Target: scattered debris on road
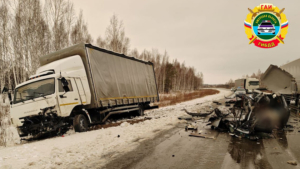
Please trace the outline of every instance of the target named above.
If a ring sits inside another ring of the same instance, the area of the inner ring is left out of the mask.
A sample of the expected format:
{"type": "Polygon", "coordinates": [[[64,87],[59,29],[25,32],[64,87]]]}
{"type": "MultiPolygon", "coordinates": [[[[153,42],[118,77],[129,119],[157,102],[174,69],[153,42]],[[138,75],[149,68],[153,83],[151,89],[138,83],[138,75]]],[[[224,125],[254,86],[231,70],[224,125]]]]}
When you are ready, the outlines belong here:
{"type": "Polygon", "coordinates": [[[192,133],[188,136],[198,137],[211,139],[215,139],[215,137],[213,136],[211,136],[203,134],[196,133],[192,133]]]}
{"type": "MultiPolygon", "coordinates": [[[[260,91],[256,91],[251,95],[242,94],[238,95],[234,95],[236,97],[224,98],[230,100],[225,102],[225,107],[220,102],[216,101],[212,102],[217,106],[212,110],[208,111],[206,110],[195,113],[187,111],[186,109],[183,109],[187,114],[193,117],[208,117],[208,121],[207,125],[210,125],[212,129],[215,129],[221,131],[228,131],[231,135],[236,137],[241,138],[245,137],[251,140],[256,140],[264,138],[272,138],[272,134],[273,130],[293,131],[294,127],[291,125],[286,125],[290,115],[290,111],[284,97],[282,95],[278,94],[265,93],[260,91]]],[[[202,134],[195,133],[191,133],[190,136],[208,138],[202,134]]],[[[191,129],[195,129],[195,124],[186,126],[187,130],[191,129]]],[[[195,121],[196,124],[199,121],[195,121]]]]}
{"type": "Polygon", "coordinates": [[[177,118],[180,120],[192,120],[192,116],[188,115],[184,116],[181,116],[177,118]]]}
{"type": "Polygon", "coordinates": [[[287,163],[293,165],[297,165],[297,162],[295,161],[289,160],[291,161],[287,161],[287,163]]]}
{"type": "Polygon", "coordinates": [[[212,102],[218,105],[222,105],[223,104],[217,101],[214,101],[212,102]]]}
{"type": "Polygon", "coordinates": [[[190,124],[188,125],[187,125],[185,129],[188,130],[197,130],[198,128],[196,125],[190,124]]]}
{"type": "Polygon", "coordinates": [[[201,117],[205,117],[213,113],[213,111],[206,113],[195,113],[189,112],[185,109],[183,109],[188,115],[192,116],[201,117]]]}

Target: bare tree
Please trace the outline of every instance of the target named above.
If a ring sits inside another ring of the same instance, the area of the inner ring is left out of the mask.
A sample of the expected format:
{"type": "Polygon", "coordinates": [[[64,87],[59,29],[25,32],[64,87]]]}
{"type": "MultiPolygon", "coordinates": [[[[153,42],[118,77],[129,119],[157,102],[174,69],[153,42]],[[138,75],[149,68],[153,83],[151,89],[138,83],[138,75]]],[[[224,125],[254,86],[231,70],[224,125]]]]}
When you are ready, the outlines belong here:
{"type": "Polygon", "coordinates": [[[139,60],[140,56],[138,50],[136,48],[132,50],[129,55],[132,57],[138,58],[139,60]]]}
{"type": "Polygon", "coordinates": [[[0,12],[0,73],[1,71],[0,78],[0,86],[1,88],[4,86],[6,77],[9,76],[9,68],[10,68],[8,63],[10,63],[9,53],[10,51],[10,37],[9,39],[10,34],[10,30],[11,26],[9,20],[10,20],[10,16],[8,6],[9,1],[5,0],[3,0],[1,1],[0,12]]]}
{"type": "Polygon", "coordinates": [[[106,48],[106,44],[105,40],[100,37],[102,36],[99,36],[96,41],[97,46],[101,48],[106,48]]]}
{"type": "Polygon", "coordinates": [[[65,21],[65,25],[67,40],[67,44],[65,45],[70,46],[71,44],[71,34],[72,26],[74,25],[75,19],[74,5],[73,4],[70,0],[68,0],[66,3],[64,19],[65,21]]]}
{"type": "MultiPolygon", "coordinates": [[[[92,43],[93,40],[88,30],[88,26],[83,17],[82,10],[77,18],[75,15],[73,2],[69,0],[45,0],[45,6],[42,8],[40,0],[16,0],[12,1],[6,0],[0,0],[0,87],[7,83],[12,87],[26,80],[32,73],[33,75],[39,66],[39,57],[49,53],[81,42],[92,43]]],[[[106,30],[104,38],[100,36],[97,38],[96,42],[99,47],[114,51],[119,53],[123,53],[146,61],[150,61],[154,63],[154,70],[156,74],[156,80],[159,92],[167,92],[179,90],[196,90],[203,85],[203,73],[197,73],[195,68],[186,66],[185,63],[179,63],[176,59],[170,62],[168,52],[160,53],[156,48],[150,51],[144,50],[140,54],[137,49],[130,50],[130,40],[125,34],[125,29],[122,21],[115,15],[113,15],[106,30]]],[[[258,78],[261,72],[256,74],[258,78]]]]}
{"type": "Polygon", "coordinates": [[[130,39],[125,36],[125,31],[122,20],[121,22],[116,15],[113,15],[110,20],[110,24],[107,28],[106,31],[106,48],[109,50],[115,51],[115,52],[127,54],[129,50],[130,39]]]}
{"type": "Polygon", "coordinates": [[[54,51],[58,50],[66,46],[68,42],[67,35],[65,28],[65,18],[66,20],[65,13],[66,12],[65,9],[67,8],[67,4],[65,0],[46,0],[44,8],[46,21],[47,21],[49,26],[52,30],[53,35],[52,38],[53,38],[52,45],[54,51]]]}
{"type": "Polygon", "coordinates": [[[76,23],[73,27],[71,34],[71,39],[73,44],[76,44],[81,42],[92,43],[93,41],[92,37],[91,36],[88,31],[87,25],[84,20],[82,11],[81,11],[76,23]]]}

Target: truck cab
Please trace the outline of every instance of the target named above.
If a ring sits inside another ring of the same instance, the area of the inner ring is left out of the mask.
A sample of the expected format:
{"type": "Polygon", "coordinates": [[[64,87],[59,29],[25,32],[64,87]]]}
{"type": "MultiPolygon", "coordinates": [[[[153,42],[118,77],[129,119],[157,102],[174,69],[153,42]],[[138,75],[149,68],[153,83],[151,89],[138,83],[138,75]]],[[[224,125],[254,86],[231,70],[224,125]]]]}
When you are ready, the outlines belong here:
{"type": "Polygon", "coordinates": [[[252,93],[252,91],[258,88],[259,88],[260,84],[258,79],[254,78],[241,78],[243,79],[239,79],[235,80],[235,88],[244,88],[246,91],[246,93],[252,93]]]}
{"type": "Polygon", "coordinates": [[[248,93],[252,93],[252,91],[260,87],[258,86],[260,85],[259,82],[259,80],[255,78],[246,78],[245,83],[245,88],[247,92],[248,93]]]}
{"type": "MultiPolygon", "coordinates": [[[[55,121],[51,123],[60,123],[58,124],[71,122],[69,118],[74,109],[79,108],[91,102],[91,95],[84,66],[81,58],[77,55],[70,57],[55,61],[41,67],[37,70],[35,75],[30,76],[29,80],[21,84],[17,85],[15,89],[11,107],[11,116],[13,125],[20,128],[25,125],[24,120],[29,121],[37,125],[40,123],[40,118],[48,118],[55,121]]],[[[19,134],[27,134],[26,131],[22,131],[19,129],[19,134]]]]}

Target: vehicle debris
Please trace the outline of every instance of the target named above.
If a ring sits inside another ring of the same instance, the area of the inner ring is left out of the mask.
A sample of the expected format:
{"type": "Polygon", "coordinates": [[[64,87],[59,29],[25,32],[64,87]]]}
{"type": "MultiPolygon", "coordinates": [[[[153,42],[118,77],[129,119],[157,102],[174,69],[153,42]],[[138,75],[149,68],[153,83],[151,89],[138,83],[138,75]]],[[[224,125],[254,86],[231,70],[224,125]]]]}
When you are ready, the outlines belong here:
{"type": "Polygon", "coordinates": [[[196,133],[192,133],[190,134],[189,135],[189,136],[198,137],[211,139],[215,139],[216,138],[212,136],[208,136],[201,134],[196,133]]]}
{"type": "Polygon", "coordinates": [[[214,101],[212,102],[218,105],[222,105],[223,104],[217,101],[214,101]]]}
{"type": "Polygon", "coordinates": [[[197,130],[199,128],[197,126],[192,124],[188,124],[185,128],[187,130],[197,130]]]}
{"type": "Polygon", "coordinates": [[[184,115],[186,116],[179,116],[178,119],[181,120],[192,120],[192,116],[188,115],[184,115]]]}
{"type": "MultiPolygon", "coordinates": [[[[258,140],[264,138],[270,138],[274,137],[270,134],[275,130],[279,130],[279,129],[291,131],[295,129],[290,125],[286,125],[290,115],[290,111],[287,104],[285,99],[282,95],[273,93],[265,93],[260,91],[254,90],[252,95],[243,94],[235,95],[235,99],[232,97],[225,99],[231,99],[225,104],[232,104],[229,106],[219,106],[211,111],[209,112],[205,112],[193,113],[183,109],[186,113],[192,116],[209,117],[208,122],[210,122],[205,125],[210,125],[212,129],[215,129],[221,131],[228,131],[231,135],[236,137],[241,138],[245,137],[251,140],[258,140]]],[[[201,137],[207,138],[203,134],[192,133],[188,136],[201,137]]]]}
{"type": "Polygon", "coordinates": [[[213,113],[214,110],[208,113],[196,113],[190,112],[185,109],[181,109],[184,110],[188,115],[192,116],[203,117],[205,117],[213,113]]]}
{"type": "Polygon", "coordinates": [[[289,160],[291,161],[287,161],[287,163],[293,165],[297,165],[297,162],[295,161],[289,160]]]}

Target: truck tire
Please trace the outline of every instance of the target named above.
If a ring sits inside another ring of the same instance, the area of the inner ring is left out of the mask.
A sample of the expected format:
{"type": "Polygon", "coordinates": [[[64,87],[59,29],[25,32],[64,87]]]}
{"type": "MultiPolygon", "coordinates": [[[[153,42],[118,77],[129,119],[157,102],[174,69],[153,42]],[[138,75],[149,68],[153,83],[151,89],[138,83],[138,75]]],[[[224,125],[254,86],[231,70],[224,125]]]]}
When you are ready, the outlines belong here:
{"type": "Polygon", "coordinates": [[[88,130],[88,123],[87,118],[82,114],[78,114],[80,115],[76,115],[73,121],[73,125],[76,132],[84,132],[88,130]]]}
{"type": "Polygon", "coordinates": [[[138,115],[141,116],[145,115],[144,114],[144,105],[139,105],[138,115]]]}

